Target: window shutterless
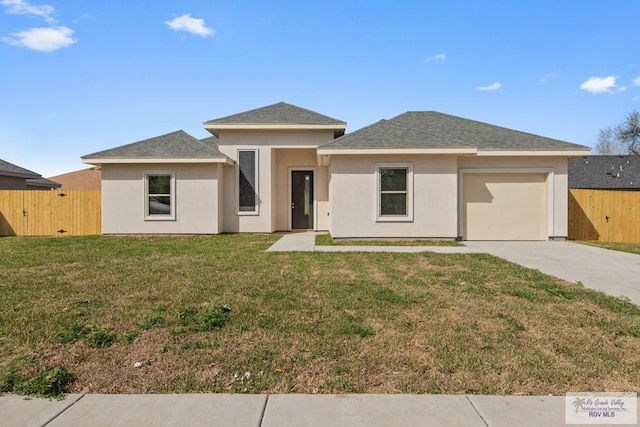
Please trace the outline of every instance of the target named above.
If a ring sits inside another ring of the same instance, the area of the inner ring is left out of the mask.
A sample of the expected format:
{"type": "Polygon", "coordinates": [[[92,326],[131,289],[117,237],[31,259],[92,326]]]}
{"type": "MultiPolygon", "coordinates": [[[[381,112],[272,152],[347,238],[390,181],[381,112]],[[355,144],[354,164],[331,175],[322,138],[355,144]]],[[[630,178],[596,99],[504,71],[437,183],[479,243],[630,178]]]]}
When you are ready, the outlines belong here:
{"type": "Polygon", "coordinates": [[[413,221],[413,173],[411,164],[376,164],[376,184],[377,194],[376,221],[413,221]]]}
{"type": "Polygon", "coordinates": [[[145,219],[154,220],[171,220],[175,219],[175,181],[173,173],[163,173],[147,172],[144,179],[145,191],[145,219]]]}
{"type": "Polygon", "coordinates": [[[237,188],[237,198],[238,204],[237,209],[238,215],[257,215],[259,212],[258,173],[258,150],[238,150],[237,164],[236,168],[237,188]]]}

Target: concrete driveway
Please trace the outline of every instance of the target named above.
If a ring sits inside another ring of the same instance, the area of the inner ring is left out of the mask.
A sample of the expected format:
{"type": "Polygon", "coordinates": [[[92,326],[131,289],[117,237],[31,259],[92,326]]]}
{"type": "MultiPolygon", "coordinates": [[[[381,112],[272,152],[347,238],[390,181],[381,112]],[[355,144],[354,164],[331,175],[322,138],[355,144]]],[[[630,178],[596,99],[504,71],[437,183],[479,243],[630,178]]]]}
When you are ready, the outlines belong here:
{"type": "Polygon", "coordinates": [[[613,296],[626,296],[635,304],[640,305],[640,255],[636,255],[568,242],[463,242],[472,252],[485,252],[506,259],[510,261],[557,277],[573,283],[580,282],[586,287],[602,291],[613,296]]]}

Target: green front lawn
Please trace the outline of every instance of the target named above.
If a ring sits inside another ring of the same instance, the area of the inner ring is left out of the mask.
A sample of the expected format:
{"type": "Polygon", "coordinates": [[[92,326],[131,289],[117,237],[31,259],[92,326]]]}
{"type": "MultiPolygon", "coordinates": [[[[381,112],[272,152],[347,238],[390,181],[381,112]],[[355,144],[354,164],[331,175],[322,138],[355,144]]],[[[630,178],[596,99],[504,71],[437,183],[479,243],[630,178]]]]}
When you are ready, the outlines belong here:
{"type": "Polygon", "coordinates": [[[484,254],[321,253],[268,253],[264,251],[279,237],[270,235],[222,235],[218,236],[139,237],[1,238],[0,246],[0,390],[23,390],[24,379],[34,378],[32,385],[50,381],[55,368],[63,367],[78,378],[66,386],[68,392],[115,393],[234,392],[245,393],[394,393],[561,394],[567,391],[637,391],[640,384],[640,309],[631,303],[582,288],[484,254]]]}
{"type": "Polygon", "coordinates": [[[333,245],[352,246],[465,246],[459,242],[451,240],[423,240],[419,239],[411,240],[397,240],[393,239],[387,240],[358,240],[356,239],[334,240],[330,234],[318,234],[315,238],[315,244],[318,246],[329,246],[333,245]]]}
{"type": "Polygon", "coordinates": [[[577,243],[600,247],[602,248],[619,251],[626,252],[634,254],[640,254],[640,243],[625,243],[611,242],[589,241],[577,241],[577,243]]]}

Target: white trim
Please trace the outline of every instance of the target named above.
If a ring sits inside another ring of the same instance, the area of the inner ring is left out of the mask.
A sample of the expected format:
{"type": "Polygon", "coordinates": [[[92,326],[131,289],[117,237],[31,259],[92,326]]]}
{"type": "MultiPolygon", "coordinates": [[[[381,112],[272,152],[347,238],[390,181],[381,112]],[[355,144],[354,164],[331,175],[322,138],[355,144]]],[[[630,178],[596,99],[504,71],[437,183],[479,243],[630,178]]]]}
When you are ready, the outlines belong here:
{"type": "Polygon", "coordinates": [[[585,149],[583,150],[562,151],[548,150],[542,150],[538,151],[532,150],[482,150],[478,150],[477,155],[480,156],[516,156],[514,157],[524,156],[528,157],[535,156],[554,157],[552,156],[565,157],[576,157],[590,155],[592,149],[585,149]]]}
{"type": "Polygon", "coordinates": [[[342,124],[280,124],[258,123],[221,124],[212,123],[207,125],[205,122],[204,127],[207,130],[287,130],[293,130],[297,129],[312,130],[342,130],[346,129],[346,123],[342,124]]]}
{"type": "Polygon", "coordinates": [[[383,154],[477,154],[478,150],[475,148],[368,148],[360,148],[354,149],[342,148],[317,148],[317,155],[360,155],[383,154]]]}
{"type": "Polygon", "coordinates": [[[413,201],[414,197],[413,184],[413,167],[412,163],[375,163],[375,173],[374,171],[375,181],[376,199],[375,214],[374,218],[376,222],[413,222],[413,201]],[[398,168],[407,169],[407,215],[399,216],[384,216],[380,215],[381,203],[380,170],[382,168],[398,168]]]}
{"type": "Polygon", "coordinates": [[[143,171],[144,200],[143,201],[143,221],[176,221],[176,184],[175,171],[158,170],[143,171]],[[170,175],[170,207],[171,211],[169,215],[155,214],[149,214],[149,209],[148,176],[152,175],[170,175]]]}
{"type": "Polygon", "coordinates": [[[236,189],[235,193],[236,197],[235,206],[236,214],[239,216],[260,216],[260,201],[259,182],[260,178],[259,155],[259,149],[255,148],[241,148],[236,150],[236,157],[237,159],[235,169],[235,185],[236,189]],[[239,191],[240,193],[240,167],[239,156],[241,151],[250,151],[255,153],[255,191],[257,199],[255,205],[255,211],[241,211],[239,206],[240,200],[239,191]]]}
{"type": "Polygon", "coordinates": [[[231,165],[235,164],[232,159],[226,158],[97,158],[81,159],[82,162],[86,164],[92,164],[96,165],[103,164],[153,164],[182,163],[223,163],[231,165]]]}
{"type": "Polygon", "coordinates": [[[476,169],[470,168],[466,168],[458,170],[458,236],[463,238],[464,220],[464,178],[465,174],[534,174],[546,174],[547,208],[547,238],[555,236],[554,231],[554,205],[555,183],[555,172],[553,168],[480,168],[476,169]]]}
{"type": "Polygon", "coordinates": [[[313,226],[312,230],[315,231],[319,228],[317,226],[318,216],[318,212],[317,193],[316,189],[317,185],[317,167],[288,167],[287,178],[288,176],[288,202],[287,207],[288,227],[288,231],[293,231],[292,224],[291,206],[292,202],[292,172],[297,171],[312,171],[313,175],[313,226]]]}

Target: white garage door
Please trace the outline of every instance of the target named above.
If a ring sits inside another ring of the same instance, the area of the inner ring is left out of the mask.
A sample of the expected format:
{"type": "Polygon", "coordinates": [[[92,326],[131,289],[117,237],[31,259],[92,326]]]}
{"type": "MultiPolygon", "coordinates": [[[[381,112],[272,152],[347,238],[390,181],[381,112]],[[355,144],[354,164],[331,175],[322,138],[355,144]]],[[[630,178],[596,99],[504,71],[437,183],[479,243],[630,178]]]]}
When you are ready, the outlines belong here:
{"type": "Polygon", "coordinates": [[[465,173],[463,177],[463,239],[468,240],[547,240],[547,205],[546,174],[491,173],[483,174],[465,173]]]}

